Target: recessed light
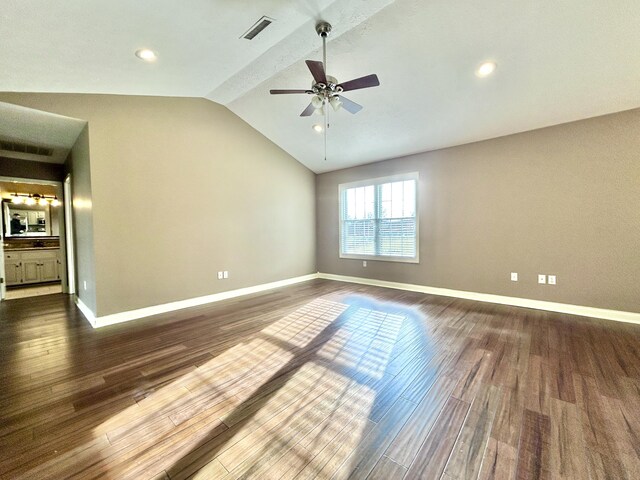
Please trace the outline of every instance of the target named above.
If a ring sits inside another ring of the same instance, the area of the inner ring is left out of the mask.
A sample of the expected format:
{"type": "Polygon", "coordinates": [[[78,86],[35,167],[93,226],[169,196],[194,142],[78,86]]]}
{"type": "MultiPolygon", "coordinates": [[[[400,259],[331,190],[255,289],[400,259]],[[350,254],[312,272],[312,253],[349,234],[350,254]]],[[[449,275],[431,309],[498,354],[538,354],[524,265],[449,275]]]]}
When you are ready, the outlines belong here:
{"type": "Polygon", "coordinates": [[[313,128],[314,131],[319,133],[323,131],[323,126],[319,124],[314,124],[312,128],[313,128]]]}
{"type": "Polygon", "coordinates": [[[135,52],[135,55],[142,60],[150,62],[156,60],[157,56],[155,52],[149,49],[143,48],[145,49],[140,49],[135,52]]]}
{"type": "Polygon", "coordinates": [[[476,72],[476,76],[481,77],[486,77],[492,74],[495,70],[497,66],[498,65],[494,62],[490,61],[489,62],[485,62],[480,65],[477,69],[476,72]]]}

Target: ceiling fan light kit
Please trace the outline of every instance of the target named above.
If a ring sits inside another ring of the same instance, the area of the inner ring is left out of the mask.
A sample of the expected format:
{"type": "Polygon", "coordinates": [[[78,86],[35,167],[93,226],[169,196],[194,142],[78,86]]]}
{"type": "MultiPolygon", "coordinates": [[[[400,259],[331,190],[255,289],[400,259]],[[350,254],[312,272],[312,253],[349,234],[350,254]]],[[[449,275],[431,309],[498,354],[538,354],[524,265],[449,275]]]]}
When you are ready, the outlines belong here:
{"type": "Polygon", "coordinates": [[[324,99],[319,96],[314,96],[311,102],[315,109],[318,109],[322,107],[324,103],[324,99]]]}
{"type": "Polygon", "coordinates": [[[329,23],[322,21],[315,26],[316,33],[322,38],[323,46],[323,61],[306,60],[306,64],[313,77],[311,89],[305,90],[300,89],[276,90],[270,90],[270,94],[302,94],[313,95],[311,102],[302,112],[299,116],[304,117],[310,116],[315,113],[325,116],[324,130],[325,134],[325,161],[326,159],[326,136],[329,125],[328,120],[328,111],[324,106],[328,104],[336,111],[343,109],[353,114],[358,112],[364,107],[342,96],[343,92],[372,87],[380,85],[377,75],[373,74],[341,83],[335,78],[326,74],[326,39],[332,29],[329,23]]]}
{"type": "Polygon", "coordinates": [[[334,111],[338,111],[341,108],[342,104],[342,103],[340,99],[337,95],[330,98],[329,102],[331,105],[334,111]]]}

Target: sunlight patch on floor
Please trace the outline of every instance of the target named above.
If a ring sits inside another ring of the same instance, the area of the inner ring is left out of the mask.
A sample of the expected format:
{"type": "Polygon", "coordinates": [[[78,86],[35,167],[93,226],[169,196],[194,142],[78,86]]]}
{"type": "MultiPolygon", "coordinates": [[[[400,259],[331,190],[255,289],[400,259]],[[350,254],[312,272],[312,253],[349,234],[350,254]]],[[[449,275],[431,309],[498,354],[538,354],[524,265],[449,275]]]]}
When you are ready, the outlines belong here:
{"type": "Polygon", "coordinates": [[[84,446],[65,453],[29,472],[30,476],[42,474],[64,477],[66,469],[79,463],[92,465],[86,475],[102,473],[109,478],[145,478],[166,470],[171,478],[182,478],[200,471],[195,478],[215,478],[229,471],[236,475],[270,478],[277,472],[303,469],[314,476],[336,460],[342,444],[358,441],[370,422],[368,416],[405,317],[327,300],[317,299],[266,327],[247,342],[238,344],[185,375],[108,419],[93,430],[94,440],[84,446]],[[340,315],[349,308],[353,310],[345,321],[340,315]]]}

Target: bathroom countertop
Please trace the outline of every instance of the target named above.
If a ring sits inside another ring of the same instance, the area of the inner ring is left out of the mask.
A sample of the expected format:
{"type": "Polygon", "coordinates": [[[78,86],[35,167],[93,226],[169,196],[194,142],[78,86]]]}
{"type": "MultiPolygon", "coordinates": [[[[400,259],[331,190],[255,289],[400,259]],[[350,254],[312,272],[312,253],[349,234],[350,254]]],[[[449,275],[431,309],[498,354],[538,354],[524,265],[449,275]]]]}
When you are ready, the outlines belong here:
{"type": "Polygon", "coordinates": [[[56,250],[60,249],[59,245],[58,247],[29,247],[9,248],[5,247],[4,250],[5,253],[9,252],[24,251],[48,250],[56,250]]]}

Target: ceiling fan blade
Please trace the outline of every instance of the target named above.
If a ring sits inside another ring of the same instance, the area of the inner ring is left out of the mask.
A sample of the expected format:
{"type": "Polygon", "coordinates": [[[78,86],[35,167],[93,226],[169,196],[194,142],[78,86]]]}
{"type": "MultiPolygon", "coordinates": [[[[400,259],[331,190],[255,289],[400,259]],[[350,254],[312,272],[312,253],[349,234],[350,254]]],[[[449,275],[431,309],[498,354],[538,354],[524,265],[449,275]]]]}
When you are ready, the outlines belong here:
{"type": "Polygon", "coordinates": [[[291,89],[288,90],[286,89],[282,90],[270,90],[270,94],[303,94],[314,93],[310,90],[300,90],[302,89],[297,90],[291,89]]]}
{"type": "Polygon", "coordinates": [[[378,86],[380,85],[379,79],[376,74],[372,74],[345,82],[337,86],[342,87],[342,91],[348,91],[366,88],[378,86]]]}
{"type": "Polygon", "coordinates": [[[319,61],[307,60],[306,59],[306,63],[316,83],[322,83],[326,85],[327,83],[326,73],[325,72],[323,63],[319,61]]]}
{"type": "Polygon", "coordinates": [[[314,113],[315,109],[315,107],[310,103],[300,115],[302,117],[310,116],[314,113]]]}
{"type": "Polygon", "coordinates": [[[355,114],[360,111],[363,107],[360,105],[350,100],[343,96],[339,96],[340,99],[342,104],[342,107],[349,112],[353,114],[355,114]]]}

